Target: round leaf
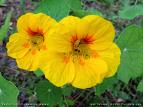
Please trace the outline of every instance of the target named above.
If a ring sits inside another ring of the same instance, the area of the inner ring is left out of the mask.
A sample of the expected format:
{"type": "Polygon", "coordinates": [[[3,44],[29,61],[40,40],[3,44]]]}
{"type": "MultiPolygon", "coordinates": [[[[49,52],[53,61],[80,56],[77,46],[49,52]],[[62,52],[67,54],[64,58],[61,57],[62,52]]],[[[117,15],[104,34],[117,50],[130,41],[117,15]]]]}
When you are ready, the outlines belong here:
{"type": "Polygon", "coordinates": [[[19,93],[19,92],[16,86],[11,82],[4,79],[0,73],[0,107],[8,107],[6,106],[13,107],[17,107],[17,97],[19,93]]]}
{"type": "Polygon", "coordinates": [[[123,82],[128,83],[129,79],[131,78],[135,78],[141,76],[143,76],[143,66],[142,68],[143,62],[143,28],[139,27],[135,25],[132,25],[128,27],[119,35],[118,41],[117,39],[117,44],[118,44],[121,50],[121,62],[120,66],[118,70],[118,78],[123,81],[123,82]]]}
{"type": "Polygon", "coordinates": [[[56,87],[46,80],[42,80],[44,81],[40,81],[36,86],[36,90],[37,96],[41,103],[43,103],[49,106],[51,106],[59,104],[60,101],[62,101],[62,92],[61,88],[56,87]]]}

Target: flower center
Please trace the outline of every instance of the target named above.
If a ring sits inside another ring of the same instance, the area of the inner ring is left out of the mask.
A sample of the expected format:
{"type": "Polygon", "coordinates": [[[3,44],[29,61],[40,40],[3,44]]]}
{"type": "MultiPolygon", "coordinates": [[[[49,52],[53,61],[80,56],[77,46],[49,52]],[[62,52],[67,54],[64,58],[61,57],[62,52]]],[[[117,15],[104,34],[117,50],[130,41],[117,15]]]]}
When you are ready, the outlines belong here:
{"type": "Polygon", "coordinates": [[[37,47],[39,50],[42,44],[43,44],[44,38],[42,35],[34,35],[36,36],[32,36],[31,39],[31,43],[33,47],[37,47]]]}
{"type": "Polygon", "coordinates": [[[87,43],[82,39],[80,40],[76,40],[73,45],[73,55],[76,56],[83,56],[85,58],[89,58],[91,53],[91,51],[87,43]]]}
{"type": "Polygon", "coordinates": [[[78,38],[78,36],[72,36],[70,41],[71,41],[72,50],[69,54],[65,54],[64,60],[63,61],[64,63],[68,63],[70,59],[74,62],[72,63],[80,63],[78,64],[83,65],[85,64],[85,60],[90,59],[88,58],[94,57],[94,58],[98,57],[98,55],[95,51],[90,48],[90,45],[93,44],[94,40],[92,36],[87,36],[83,38],[78,38]]]}

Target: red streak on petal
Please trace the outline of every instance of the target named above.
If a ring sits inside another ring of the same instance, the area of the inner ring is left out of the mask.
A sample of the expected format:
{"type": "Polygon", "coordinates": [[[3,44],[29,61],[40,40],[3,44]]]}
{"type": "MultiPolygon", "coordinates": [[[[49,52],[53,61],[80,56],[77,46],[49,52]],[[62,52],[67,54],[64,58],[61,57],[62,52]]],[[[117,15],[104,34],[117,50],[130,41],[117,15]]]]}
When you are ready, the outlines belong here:
{"type": "Polygon", "coordinates": [[[47,50],[47,48],[44,44],[42,47],[43,50],[47,50]]]}
{"type": "Polygon", "coordinates": [[[28,43],[24,43],[23,46],[25,48],[29,48],[30,46],[30,44],[28,43]]]}
{"type": "Polygon", "coordinates": [[[82,39],[85,44],[92,44],[94,40],[93,37],[94,36],[86,36],[86,37],[82,39]]]}
{"type": "Polygon", "coordinates": [[[78,60],[79,64],[83,66],[84,64],[85,66],[85,62],[84,59],[80,57],[78,60]]]}
{"type": "Polygon", "coordinates": [[[77,35],[73,36],[72,35],[71,42],[72,43],[76,43],[74,42],[78,40],[78,39],[77,35]]]}
{"type": "Polygon", "coordinates": [[[86,37],[79,39],[78,37],[77,35],[73,36],[72,36],[71,40],[70,40],[73,45],[78,39],[80,40],[81,43],[86,44],[92,44],[95,39],[94,40],[93,36],[86,36],[86,37]]]}
{"type": "Polygon", "coordinates": [[[30,36],[40,35],[43,36],[44,34],[42,30],[41,29],[37,29],[36,31],[31,30],[31,28],[27,28],[29,29],[27,31],[30,36]]]}
{"type": "Polygon", "coordinates": [[[36,53],[36,49],[33,49],[32,51],[32,55],[35,55],[36,53]]]}
{"type": "Polygon", "coordinates": [[[93,52],[92,55],[93,58],[95,58],[99,57],[99,54],[97,52],[93,52]]]}
{"type": "Polygon", "coordinates": [[[64,56],[63,62],[66,64],[70,61],[70,57],[66,56],[64,56]]]}

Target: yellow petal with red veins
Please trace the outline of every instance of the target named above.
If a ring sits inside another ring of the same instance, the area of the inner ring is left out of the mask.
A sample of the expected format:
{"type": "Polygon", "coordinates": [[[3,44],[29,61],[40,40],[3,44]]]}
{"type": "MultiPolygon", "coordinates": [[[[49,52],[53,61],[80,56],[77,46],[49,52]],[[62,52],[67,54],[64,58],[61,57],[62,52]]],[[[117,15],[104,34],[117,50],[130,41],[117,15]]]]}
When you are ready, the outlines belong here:
{"type": "Polygon", "coordinates": [[[99,16],[91,15],[87,16],[84,16],[86,17],[82,18],[80,23],[77,28],[77,34],[82,37],[91,36],[94,41],[93,40],[92,44],[89,44],[91,49],[96,50],[103,50],[109,47],[112,43],[114,39],[115,33],[114,27],[113,26],[111,22],[99,16]]]}
{"type": "Polygon", "coordinates": [[[50,28],[53,27],[56,23],[56,21],[49,16],[46,15],[42,13],[35,14],[33,13],[28,13],[24,15],[23,15],[18,19],[17,24],[18,33],[16,33],[10,36],[9,41],[7,44],[7,50],[8,56],[15,58],[16,58],[17,63],[19,67],[23,69],[32,71],[38,69],[39,67],[39,59],[41,51],[43,51],[47,50],[47,46],[45,42],[45,38],[46,39],[45,35],[49,33],[50,28]]]}
{"type": "Polygon", "coordinates": [[[46,15],[42,13],[37,13],[39,14],[35,14],[31,16],[29,20],[30,20],[29,27],[30,28],[32,29],[30,30],[37,32],[35,31],[39,31],[43,33],[44,34],[53,26],[54,26],[55,23],[56,25],[56,21],[49,16],[46,15]]]}
{"type": "Polygon", "coordinates": [[[24,15],[23,15],[18,18],[17,25],[18,32],[25,33],[23,34],[28,34],[28,31],[27,33],[29,26],[30,20],[29,20],[31,16],[35,15],[32,13],[28,13],[24,15]]]}
{"type": "Polygon", "coordinates": [[[47,79],[57,86],[62,86],[68,83],[70,83],[75,87],[83,89],[88,88],[95,86],[103,81],[104,78],[107,77],[114,75],[120,62],[120,51],[119,49],[113,42],[115,34],[115,31],[113,26],[112,23],[99,16],[91,15],[90,15],[80,19],[76,17],[72,16],[70,16],[66,17],[57,24],[57,25],[52,28],[46,37],[46,42],[48,46],[48,51],[52,53],[47,55],[42,55],[43,64],[44,65],[40,66],[44,72],[47,79]],[[115,59],[117,56],[117,60],[115,59]]]}
{"type": "Polygon", "coordinates": [[[8,57],[9,56],[15,58],[22,58],[29,50],[31,46],[30,42],[29,44],[29,39],[24,37],[26,36],[25,35],[18,33],[14,33],[16,34],[11,35],[9,39],[9,41],[6,46],[7,50],[8,57]]]}
{"type": "Polygon", "coordinates": [[[55,85],[59,87],[69,83],[71,83],[72,79],[73,80],[75,73],[74,69],[74,65],[70,58],[71,57],[66,56],[63,54],[53,54],[53,52],[51,56],[50,54],[50,58],[43,58],[43,60],[40,60],[46,65],[42,66],[41,67],[41,68],[44,72],[46,78],[55,85]]]}
{"type": "Polygon", "coordinates": [[[37,34],[35,33],[43,34],[47,33],[48,30],[55,24],[56,24],[56,21],[49,16],[46,15],[42,13],[35,14],[31,13],[28,13],[24,15],[19,18],[17,24],[18,32],[20,32],[30,35],[37,34]]]}
{"type": "Polygon", "coordinates": [[[72,36],[76,36],[76,27],[78,23],[81,20],[78,18],[73,16],[69,16],[64,18],[63,18],[56,26],[52,28],[46,37],[46,42],[48,46],[51,46],[47,49],[50,51],[61,52],[70,52],[72,49],[72,45],[71,40],[72,42],[72,36]]]}
{"type": "Polygon", "coordinates": [[[38,69],[39,67],[39,60],[40,54],[37,49],[37,52],[36,50],[32,50],[30,51],[26,54],[26,55],[21,58],[17,58],[16,60],[18,67],[25,70],[34,71],[38,69]]]}

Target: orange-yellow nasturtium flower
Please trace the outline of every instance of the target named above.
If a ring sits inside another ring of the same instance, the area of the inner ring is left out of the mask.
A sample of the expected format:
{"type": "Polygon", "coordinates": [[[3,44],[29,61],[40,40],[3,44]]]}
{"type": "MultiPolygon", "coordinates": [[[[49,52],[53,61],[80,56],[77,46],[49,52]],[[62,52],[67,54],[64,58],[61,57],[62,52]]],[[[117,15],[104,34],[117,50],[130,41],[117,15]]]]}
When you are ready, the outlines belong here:
{"type": "Polygon", "coordinates": [[[111,22],[99,16],[91,15],[90,15],[81,19],[77,17],[72,16],[68,16],[63,19],[55,26],[51,29],[45,41],[47,42],[49,54],[44,56],[42,62],[41,68],[44,72],[47,79],[57,86],[62,86],[66,84],[72,84],[72,86],[83,89],[92,87],[102,82],[104,78],[112,76],[115,74],[120,63],[120,50],[117,45],[113,42],[115,35],[115,30],[111,22]]]}
{"type": "Polygon", "coordinates": [[[36,70],[39,66],[39,58],[41,54],[41,52],[47,50],[47,45],[46,47],[45,40],[46,36],[48,36],[49,29],[55,24],[56,24],[56,21],[50,17],[42,13],[35,14],[33,13],[28,13],[24,15],[23,15],[18,19],[17,23],[17,27],[18,31],[10,36],[9,41],[7,44],[7,52],[9,57],[15,58],[18,66],[19,67],[26,70],[32,71],[36,70]]]}

